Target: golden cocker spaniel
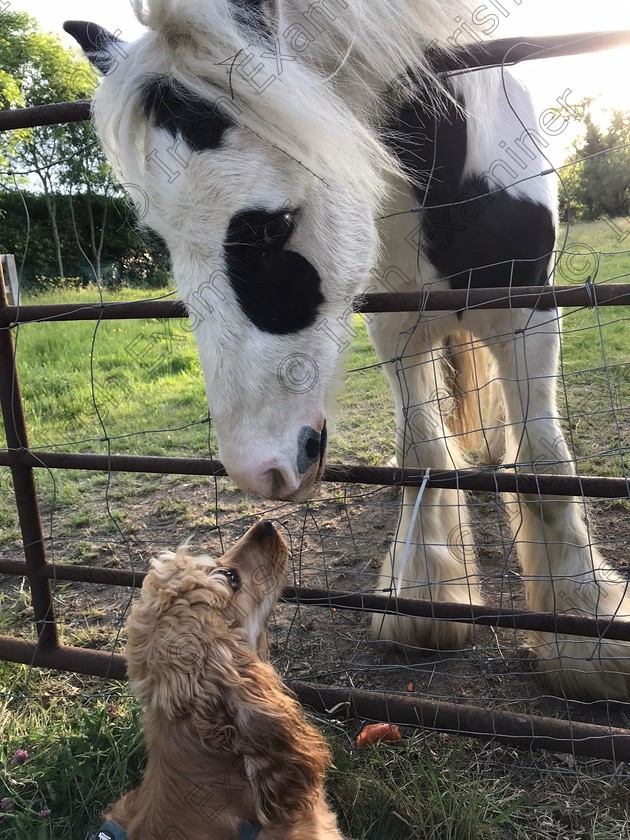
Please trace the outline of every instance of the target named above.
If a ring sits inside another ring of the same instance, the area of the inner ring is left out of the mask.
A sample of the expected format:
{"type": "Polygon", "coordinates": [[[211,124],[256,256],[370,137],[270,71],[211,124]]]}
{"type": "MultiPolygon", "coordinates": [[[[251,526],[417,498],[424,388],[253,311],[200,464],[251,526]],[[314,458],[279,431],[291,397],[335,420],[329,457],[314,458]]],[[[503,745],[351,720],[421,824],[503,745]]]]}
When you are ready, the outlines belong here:
{"type": "Polygon", "coordinates": [[[107,814],[102,837],[125,837],[135,840],[342,840],[335,816],[326,801],[322,782],[331,759],[327,744],[317,730],[305,720],[301,708],[267,660],[267,622],[283,588],[288,562],[288,548],[271,523],[261,522],[249,530],[221,559],[189,556],[185,546],[154,561],[128,620],[128,669],[132,691],[145,703],[145,731],[149,760],[142,785],[119,800],[107,814]]]}

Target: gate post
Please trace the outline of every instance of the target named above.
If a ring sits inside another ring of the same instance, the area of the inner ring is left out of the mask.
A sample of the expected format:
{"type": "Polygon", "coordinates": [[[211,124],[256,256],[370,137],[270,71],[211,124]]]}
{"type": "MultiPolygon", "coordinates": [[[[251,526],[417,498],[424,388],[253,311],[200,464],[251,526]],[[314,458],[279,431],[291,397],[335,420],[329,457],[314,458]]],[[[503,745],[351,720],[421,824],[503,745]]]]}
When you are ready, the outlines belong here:
{"type": "MultiPolygon", "coordinates": [[[[43,573],[47,560],[33,468],[17,463],[10,467],[11,471],[22,538],[37,633],[37,649],[42,651],[57,648],[59,643],[50,581],[43,573]]],[[[2,326],[0,330],[0,401],[9,455],[13,451],[22,451],[28,448],[28,439],[22,399],[15,359],[15,347],[10,326],[2,326]]],[[[0,274],[0,310],[7,305],[7,295],[3,279],[0,274]]]]}

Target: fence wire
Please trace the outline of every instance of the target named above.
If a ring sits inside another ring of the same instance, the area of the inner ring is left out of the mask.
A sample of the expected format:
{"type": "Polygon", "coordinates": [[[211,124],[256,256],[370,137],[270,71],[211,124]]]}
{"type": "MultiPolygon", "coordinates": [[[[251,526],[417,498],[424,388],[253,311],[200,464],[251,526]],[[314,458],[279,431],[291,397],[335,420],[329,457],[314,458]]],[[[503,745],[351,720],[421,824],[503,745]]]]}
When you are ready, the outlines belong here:
{"type": "MultiPolygon", "coordinates": [[[[292,558],[289,586],[363,595],[395,593],[434,601],[477,600],[470,587],[478,585],[488,606],[527,609],[526,588],[554,576],[551,611],[574,612],[557,594],[572,571],[525,571],[516,554],[532,547],[531,532],[522,524],[533,508],[544,532],[560,508],[585,517],[588,540],[625,582],[630,578],[628,500],[540,496],[525,509],[498,492],[416,489],[404,492],[403,518],[414,523],[412,540],[399,524],[401,489],[329,483],[308,503],[269,502],[242,494],[226,477],[155,475],[42,469],[36,474],[47,562],[141,573],[153,557],[191,537],[194,551],[220,555],[259,518],[273,519],[290,546],[292,558]],[[409,556],[433,551],[447,553],[452,574],[436,578],[429,569],[420,585],[409,556]],[[387,586],[379,575],[393,542],[403,560],[387,586]]],[[[422,330],[439,334],[450,313],[423,310],[422,302],[400,335],[393,362],[398,397],[407,418],[402,439],[396,441],[394,403],[382,373],[393,361],[379,361],[369,345],[364,323],[377,316],[367,314],[347,322],[353,343],[328,460],[373,467],[395,460],[399,467],[457,469],[507,454],[501,437],[520,426],[502,411],[489,415],[486,396],[507,378],[496,366],[496,350],[514,341],[514,331],[546,334],[562,325],[560,367],[552,373],[537,372],[536,361],[523,356],[533,386],[554,380],[558,397],[558,417],[576,475],[617,477],[629,482],[630,372],[627,359],[628,307],[594,305],[541,314],[522,323],[518,310],[507,310],[483,346],[470,335],[466,316],[451,344],[427,346],[417,339],[422,330]],[[477,383],[463,394],[479,403],[473,455],[462,458],[452,385],[459,356],[474,351],[477,383]],[[418,452],[436,451],[442,445],[445,463],[428,463],[418,452]],[[417,381],[427,385],[419,396],[417,381]]],[[[0,330],[13,334],[15,360],[23,390],[31,451],[217,457],[217,444],[190,327],[182,320],[56,322],[46,317],[0,330]]],[[[379,693],[387,702],[405,698],[544,717],[614,729],[629,727],[630,704],[571,700],[559,684],[550,689],[535,671],[533,654],[547,650],[550,640],[520,630],[476,625],[456,646],[430,651],[420,644],[395,649],[374,637],[366,611],[311,606],[306,602],[280,604],[271,625],[272,659],[284,679],[379,693]]],[[[63,642],[118,655],[124,651],[124,627],[134,595],[133,589],[97,583],[77,584],[52,577],[52,600],[63,642]]],[[[601,243],[583,246],[571,221],[564,226],[555,261],[556,285],[630,283],[630,219],[603,220],[596,226],[601,243]]],[[[117,289],[123,270],[133,279],[133,265],[97,269],[80,240],[77,221],[86,205],[70,193],[71,225],[86,271],[74,290],[46,288],[35,293],[19,281],[14,305],[19,308],[33,303],[171,299],[174,289],[117,289]]],[[[622,770],[611,762],[559,756],[497,745],[485,755],[485,766],[514,774],[565,777],[576,783],[616,779],[622,770]]],[[[2,576],[2,626],[21,639],[37,638],[24,579],[2,576]]],[[[2,560],[22,559],[10,467],[1,467],[0,478],[3,525],[2,560]]],[[[20,196],[24,249],[16,257],[22,281],[29,260],[34,222],[30,206],[38,201],[17,181],[17,173],[3,173],[4,187],[20,196]]],[[[551,474],[559,465],[557,441],[551,440],[546,455],[536,441],[534,456],[508,462],[503,468],[551,474]]],[[[99,681],[59,683],[59,695],[109,698],[112,692],[99,681]]],[[[35,699],[30,667],[14,696],[35,699]]],[[[557,553],[561,547],[554,530],[542,549],[557,553]]],[[[571,196],[560,169],[549,162],[570,202],[571,196]]]]}

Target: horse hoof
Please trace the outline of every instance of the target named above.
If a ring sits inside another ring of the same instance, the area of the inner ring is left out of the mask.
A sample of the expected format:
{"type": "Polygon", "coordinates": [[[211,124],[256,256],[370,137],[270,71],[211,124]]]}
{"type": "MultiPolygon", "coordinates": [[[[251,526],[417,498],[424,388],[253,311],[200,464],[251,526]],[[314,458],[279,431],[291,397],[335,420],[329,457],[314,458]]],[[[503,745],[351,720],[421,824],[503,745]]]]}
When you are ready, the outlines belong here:
{"type": "Polygon", "coordinates": [[[531,634],[532,650],[537,660],[536,669],[545,684],[559,697],[586,701],[630,701],[630,644],[618,641],[558,636],[545,633],[531,634]]]}

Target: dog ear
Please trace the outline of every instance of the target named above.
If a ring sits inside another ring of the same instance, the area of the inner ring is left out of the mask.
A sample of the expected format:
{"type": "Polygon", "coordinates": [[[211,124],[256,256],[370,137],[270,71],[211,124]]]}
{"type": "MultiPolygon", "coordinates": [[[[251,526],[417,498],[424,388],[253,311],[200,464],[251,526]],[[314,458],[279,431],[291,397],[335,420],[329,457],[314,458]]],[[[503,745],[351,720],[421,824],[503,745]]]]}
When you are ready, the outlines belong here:
{"type": "Polygon", "coordinates": [[[263,826],[292,825],[307,816],[320,798],[326,770],[331,761],[330,751],[322,735],[306,721],[299,703],[288,691],[273,668],[256,657],[246,646],[242,645],[232,652],[232,664],[237,666],[238,679],[224,683],[221,701],[231,729],[230,748],[243,759],[246,780],[250,788],[258,820],[263,826]]]}
{"type": "Polygon", "coordinates": [[[227,632],[222,616],[229,597],[229,588],[223,580],[209,580],[206,572],[197,568],[183,546],[175,554],[166,553],[154,562],[144,581],[140,598],[133,606],[126,625],[128,637],[126,656],[130,683],[134,694],[170,720],[180,719],[201,703],[217,702],[217,689],[202,679],[209,667],[209,662],[216,654],[213,650],[219,635],[227,632]]]}

